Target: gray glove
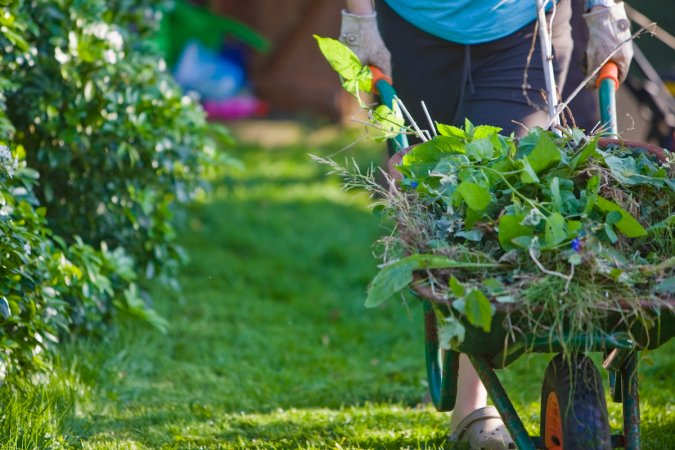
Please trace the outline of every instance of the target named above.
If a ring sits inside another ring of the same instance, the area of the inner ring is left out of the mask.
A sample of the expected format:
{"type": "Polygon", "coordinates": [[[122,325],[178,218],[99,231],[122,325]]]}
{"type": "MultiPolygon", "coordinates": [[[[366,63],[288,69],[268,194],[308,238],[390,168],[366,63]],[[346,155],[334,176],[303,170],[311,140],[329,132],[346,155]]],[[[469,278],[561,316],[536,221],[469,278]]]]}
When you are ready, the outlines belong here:
{"type": "MultiPolygon", "coordinates": [[[[589,30],[589,40],[587,46],[587,73],[592,73],[610,53],[631,36],[630,24],[625,11],[623,1],[612,6],[588,13],[583,15],[589,30]]],[[[625,80],[633,54],[632,42],[628,42],[622,46],[620,50],[612,56],[611,60],[617,64],[619,72],[619,78],[621,82],[625,80]]],[[[597,75],[588,83],[591,87],[595,86],[597,75]]]]}
{"type": "Polygon", "coordinates": [[[339,40],[353,51],[364,65],[371,64],[376,66],[382,70],[387,77],[391,77],[391,56],[380,35],[377,25],[375,12],[369,15],[356,15],[343,10],[342,15],[341,31],[339,40]]]}

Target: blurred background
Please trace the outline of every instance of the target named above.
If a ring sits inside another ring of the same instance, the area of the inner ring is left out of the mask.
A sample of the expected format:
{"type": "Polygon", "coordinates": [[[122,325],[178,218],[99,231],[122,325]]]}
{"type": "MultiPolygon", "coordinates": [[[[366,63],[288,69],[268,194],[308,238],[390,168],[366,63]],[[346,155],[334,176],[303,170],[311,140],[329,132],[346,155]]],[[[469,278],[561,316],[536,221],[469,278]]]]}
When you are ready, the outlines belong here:
{"type": "MultiPolygon", "coordinates": [[[[165,18],[159,42],[178,81],[185,88],[198,93],[211,119],[229,121],[256,118],[279,119],[295,114],[349,125],[358,108],[352,98],[341,89],[338,78],[319,53],[312,35],[338,37],[342,2],[319,0],[287,0],[281,4],[272,0],[253,0],[244,2],[236,0],[180,0],[173,11],[165,18]]],[[[673,8],[672,0],[633,1],[627,9],[635,30],[656,21],[661,28],[653,35],[645,33],[636,42],[636,54],[628,81],[620,88],[618,98],[619,128],[625,138],[653,142],[672,149],[675,124],[675,37],[675,14],[663,14],[673,8]]],[[[578,74],[575,80],[583,79],[580,69],[582,56],[580,51],[576,65],[572,67],[578,74]]],[[[568,83],[565,94],[573,87],[578,83],[568,83]]],[[[593,92],[582,93],[593,98],[593,92]]]]}

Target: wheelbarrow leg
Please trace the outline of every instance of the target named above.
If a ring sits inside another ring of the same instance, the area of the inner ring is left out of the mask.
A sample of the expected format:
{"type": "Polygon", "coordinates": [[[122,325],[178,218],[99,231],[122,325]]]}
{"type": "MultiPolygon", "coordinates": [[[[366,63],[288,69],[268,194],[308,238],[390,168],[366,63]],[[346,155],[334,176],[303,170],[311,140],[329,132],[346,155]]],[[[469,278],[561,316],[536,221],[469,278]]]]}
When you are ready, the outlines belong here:
{"type": "Polygon", "coordinates": [[[435,407],[439,411],[444,412],[453,410],[455,405],[457,394],[457,387],[459,364],[459,354],[451,350],[443,350],[440,345],[435,314],[431,305],[425,301],[424,308],[425,338],[425,354],[429,387],[431,397],[435,407]]]}
{"type": "Polygon", "coordinates": [[[637,352],[632,352],[626,361],[621,371],[622,385],[623,411],[623,422],[625,445],[625,450],[638,450],[641,448],[640,439],[640,418],[639,403],[638,380],[638,371],[637,352]]]}
{"type": "Polygon", "coordinates": [[[534,442],[527,432],[499,379],[490,365],[487,358],[483,357],[468,355],[470,360],[489,394],[513,439],[516,445],[519,450],[537,450],[534,442]]]}

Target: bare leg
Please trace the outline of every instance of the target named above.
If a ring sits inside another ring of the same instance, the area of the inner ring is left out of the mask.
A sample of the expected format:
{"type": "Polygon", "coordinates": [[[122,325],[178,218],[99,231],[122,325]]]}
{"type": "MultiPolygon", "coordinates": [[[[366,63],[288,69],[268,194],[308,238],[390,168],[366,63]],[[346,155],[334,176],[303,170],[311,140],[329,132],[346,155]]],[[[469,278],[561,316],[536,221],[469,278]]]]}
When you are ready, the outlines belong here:
{"type": "Polygon", "coordinates": [[[462,354],[460,356],[458,380],[456,404],[452,414],[450,426],[450,433],[454,431],[461,420],[476,409],[481,408],[487,405],[487,392],[476,372],[466,355],[462,354]]]}

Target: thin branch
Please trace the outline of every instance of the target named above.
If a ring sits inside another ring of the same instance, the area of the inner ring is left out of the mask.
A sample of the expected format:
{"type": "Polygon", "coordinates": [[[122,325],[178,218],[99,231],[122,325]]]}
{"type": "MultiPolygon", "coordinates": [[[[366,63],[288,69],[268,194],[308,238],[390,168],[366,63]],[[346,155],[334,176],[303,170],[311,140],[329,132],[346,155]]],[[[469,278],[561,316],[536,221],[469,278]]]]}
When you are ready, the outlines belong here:
{"type": "MultiPolygon", "coordinates": [[[[624,45],[632,41],[645,32],[650,31],[647,27],[643,27],[621,43],[604,59],[600,65],[596,68],[584,79],[564,102],[558,105],[555,118],[557,117],[581,91],[588,83],[602,68],[624,45]]],[[[546,126],[545,128],[549,128],[554,122],[553,117],[546,126]]]]}
{"type": "Polygon", "coordinates": [[[522,88],[522,92],[528,102],[528,106],[540,111],[541,107],[532,101],[529,96],[527,89],[529,86],[528,82],[529,72],[531,61],[536,45],[539,22],[537,21],[534,29],[530,48],[527,57],[526,61],[526,65],[523,74],[523,79],[521,87],[522,88]]]}
{"type": "Polygon", "coordinates": [[[546,269],[541,263],[536,256],[534,252],[534,248],[533,244],[537,242],[536,236],[532,241],[529,250],[529,254],[532,260],[542,272],[548,275],[559,277],[566,280],[566,284],[564,293],[566,293],[568,289],[570,283],[574,275],[574,264],[569,275],[568,275],[559,272],[546,269]]]}

